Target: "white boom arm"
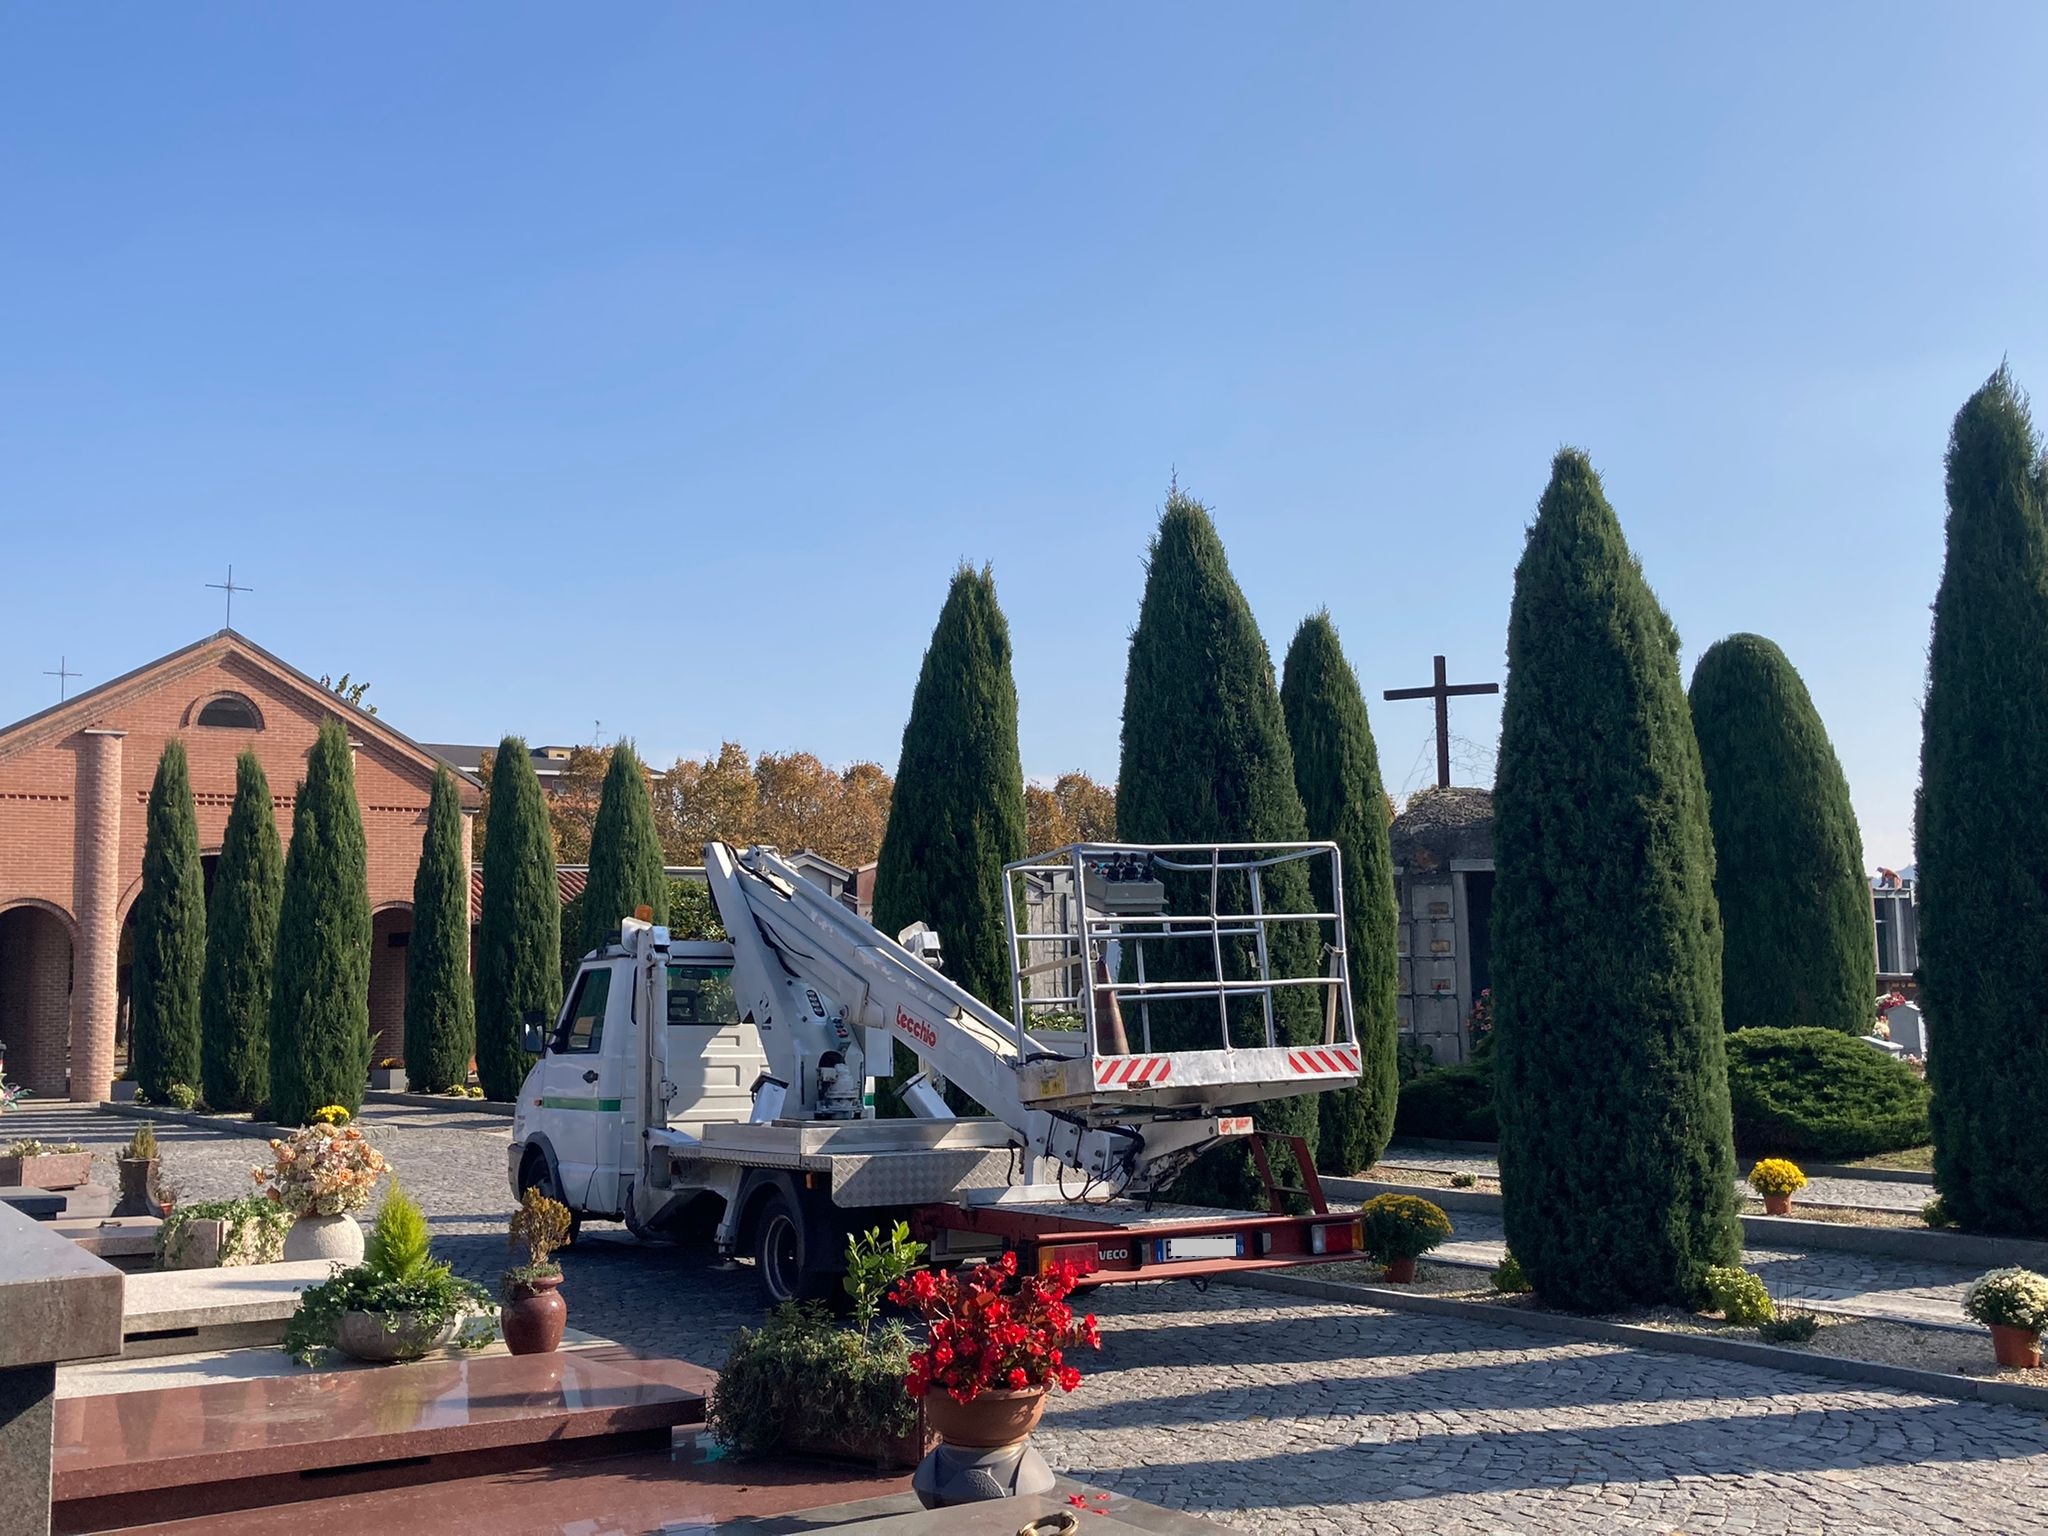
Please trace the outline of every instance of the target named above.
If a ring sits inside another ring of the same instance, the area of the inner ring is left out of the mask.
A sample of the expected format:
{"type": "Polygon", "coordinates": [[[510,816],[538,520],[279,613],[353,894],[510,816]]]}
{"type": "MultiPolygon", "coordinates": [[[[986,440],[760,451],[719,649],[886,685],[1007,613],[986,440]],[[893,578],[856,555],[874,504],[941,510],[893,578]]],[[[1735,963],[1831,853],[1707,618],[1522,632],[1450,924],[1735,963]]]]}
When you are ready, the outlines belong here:
{"type": "Polygon", "coordinates": [[[1080,1117],[1027,1107],[1019,1074],[1031,1045],[1016,1026],[816,886],[766,848],[739,850],[714,842],[703,851],[710,892],[733,944],[740,1015],[756,1026],[773,1075],[785,1085],[788,1118],[837,1119],[862,1116],[865,1078],[891,1072],[885,1040],[896,1039],[1012,1129],[1027,1152],[1137,1190],[1166,1180],[1220,1133],[1214,1117],[1154,1121],[1145,1127],[1085,1124],[1080,1117]],[[870,1042],[883,1059],[869,1063],[870,1042]]]}

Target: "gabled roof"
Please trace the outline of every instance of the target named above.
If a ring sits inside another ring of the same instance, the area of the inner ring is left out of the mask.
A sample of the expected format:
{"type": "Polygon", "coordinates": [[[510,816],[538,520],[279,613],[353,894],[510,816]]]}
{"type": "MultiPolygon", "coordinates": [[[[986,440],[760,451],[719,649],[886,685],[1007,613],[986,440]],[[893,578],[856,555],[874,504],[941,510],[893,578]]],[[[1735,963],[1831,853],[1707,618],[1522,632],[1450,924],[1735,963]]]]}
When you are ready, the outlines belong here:
{"type": "MultiPolygon", "coordinates": [[[[342,719],[352,733],[413,763],[430,776],[443,760],[378,717],[353,704],[236,631],[224,629],[0,729],[0,758],[92,726],[130,701],[186,673],[231,657],[255,669],[282,693],[297,694],[320,711],[342,719]]],[[[472,775],[455,772],[465,805],[475,805],[482,787],[472,775]]]]}

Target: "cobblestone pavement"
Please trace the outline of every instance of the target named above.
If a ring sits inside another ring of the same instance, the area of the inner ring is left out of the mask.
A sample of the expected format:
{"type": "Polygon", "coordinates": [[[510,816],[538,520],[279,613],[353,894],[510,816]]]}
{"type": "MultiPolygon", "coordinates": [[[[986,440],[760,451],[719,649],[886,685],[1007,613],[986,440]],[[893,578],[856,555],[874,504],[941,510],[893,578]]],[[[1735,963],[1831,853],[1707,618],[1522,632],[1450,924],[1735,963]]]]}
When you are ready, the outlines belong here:
{"type": "MultiPolygon", "coordinates": [[[[1322,1536],[1632,1531],[1786,1533],[2004,1532],[2048,1536],[2048,1421],[2020,1410],[1868,1389],[1737,1364],[1573,1341],[1527,1331],[1235,1289],[1174,1284],[1111,1288],[1095,1296],[1106,1344],[1079,1394],[1054,1401],[1039,1439],[1053,1465],[1093,1482],[1259,1533],[1322,1536]]],[[[696,1252],[637,1245],[616,1227],[594,1226],[564,1259],[572,1324],[644,1349],[718,1366],[736,1328],[759,1319],[761,1302],[749,1268],[721,1271],[696,1252]]],[[[486,1284],[504,1264],[506,1120],[473,1111],[376,1107],[361,1123],[430,1215],[440,1253],[486,1284]]],[[[165,1164],[188,1200],[242,1193],[265,1147],[252,1137],[160,1124],[165,1164]]],[[[133,1123],[84,1111],[33,1108],[8,1117],[0,1133],[82,1141],[111,1158],[133,1123]]],[[[1462,1216],[1461,1240],[1477,1238],[1482,1218],[1462,1216]]]]}
{"type": "MultiPolygon", "coordinates": [[[[1819,1302],[1862,1315],[1965,1327],[1961,1306],[1964,1291],[1983,1271],[1979,1268],[1827,1249],[1745,1248],[1743,1264],[1760,1276],[1775,1298],[1819,1302]]],[[[1488,1213],[1461,1211],[1451,1213],[1456,1235],[1432,1257],[1490,1267],[1498,1263],[1505,1248],[1500,1217],[1488,1213]]]]}
{"type": "Polygon", "coordinates": [[[1104,1292],[1104,1351],[1079,1392],[1052,1405],[1038,1441],[1054,1466],[1093,1483],[1263,1533],[1338,1536],[1606,1531],[1791,1533],[2048,1532],[2048,1422],[2022,1411],[1867,1389],[1754,1367],[1580,1342],[1414,1314],[1322,1303],[1272,1303],[1269,1295],[1220,1285],[1205,1295],[1179,1284],[1104,1292]]]}
{"type": "MultiPolygon", "coordinates": [[[[1802,1203],[1918,1213],[1933,1195],[1931,1183],[1813,1177],[1796,1198],[1802,1203]]],[[[1402,1169],[1452,1173],[1463,1172],[1498,1178],[1498,1163],[1491,1154],[1410,1148],[1394,1145],[1368,1175],[1396,1182],[1402,1169]]]]}

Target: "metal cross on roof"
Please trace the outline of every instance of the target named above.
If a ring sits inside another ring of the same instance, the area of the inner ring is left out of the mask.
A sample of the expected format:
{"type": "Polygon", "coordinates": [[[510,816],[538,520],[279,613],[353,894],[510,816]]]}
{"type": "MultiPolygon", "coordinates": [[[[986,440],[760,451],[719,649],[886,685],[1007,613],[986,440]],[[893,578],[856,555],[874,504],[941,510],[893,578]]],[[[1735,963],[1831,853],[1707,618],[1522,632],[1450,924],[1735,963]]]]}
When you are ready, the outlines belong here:
{"type": "Polygon", "coordinates": [[[1447,682],[1446,657],[1437,654],[1434,658],[1434,680],[1431,686],[1386,690],[1383,697],[1388,700],[1434,699],[1438,787],[1450,787],[1450,770],[1448,718],[1448,701],[1451,697],[1497,693],[1501,690],[1496,682],[1453,685],[1447,682]]]}
{"type": "Polygon", "coordinates": [[[223,583],[210,583],[204,584],[210,589],[221,590],[225,593],[226,607],[225,627],[232,629],[232,597],[238,591],[252,593],[254,589],[237,585],[233,579],[233,567],[230,563],[227,569],[227,580],[223,583]]]}
{"type": "Polygon", "coordinates": [[[82,674],[68,670],[68,659],[60,654],[60,667],[54,670],[45,669],[43,675],[59,677],[60,683],[60,703],[67,697],[67,680],[82,677],[82,674]]]}

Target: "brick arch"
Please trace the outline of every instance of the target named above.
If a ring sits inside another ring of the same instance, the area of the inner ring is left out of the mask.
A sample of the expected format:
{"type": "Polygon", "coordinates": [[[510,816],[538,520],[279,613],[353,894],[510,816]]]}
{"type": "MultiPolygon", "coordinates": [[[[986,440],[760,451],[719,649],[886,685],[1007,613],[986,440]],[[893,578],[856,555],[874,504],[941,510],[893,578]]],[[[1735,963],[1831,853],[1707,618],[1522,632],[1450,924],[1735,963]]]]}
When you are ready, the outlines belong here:
{"type": "Polygon", "coordinates": [[[372,1060],[402,1059],[408,952],[407,947],[394,947],[391,940],[402,933],[408,940],[413,927],[413,904],[407,900],[384,902],[373,907],[369,975],[369,1020],[373,1041],[372,1060]]]}
{"type": "Polygon", "coordinates": [[[254,717],[254,724],[237,723],[206,722],[203,728],[260,732],[266,729],[267,722],[261,707],[248,694],[237,689],[216,689],[192,701],[182,719],[183,726],[189,729],[202,727],[201,715],[210,706],[217,703],[228,703],[244,709],[254,717]]]}
{"type": "Polygon", "coordinates": [[[0,903],[0,1038],[11,1048],[7,1074],[39,1098],[62,1099],[68,1097],[71,997],[80,928],[72,914],[58,903],[23,896],[0,903]]]}

